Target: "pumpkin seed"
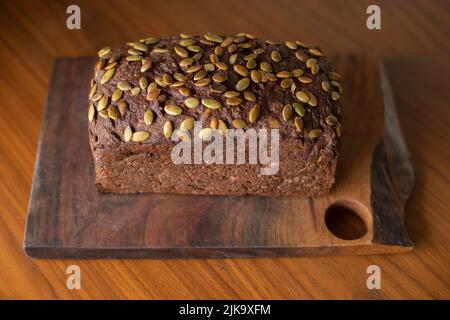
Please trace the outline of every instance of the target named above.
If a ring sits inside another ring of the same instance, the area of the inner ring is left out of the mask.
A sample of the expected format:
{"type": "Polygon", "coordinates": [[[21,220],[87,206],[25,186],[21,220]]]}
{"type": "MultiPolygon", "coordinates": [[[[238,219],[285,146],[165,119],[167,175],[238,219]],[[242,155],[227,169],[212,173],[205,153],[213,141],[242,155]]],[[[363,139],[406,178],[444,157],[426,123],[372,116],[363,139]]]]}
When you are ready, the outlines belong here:
{"type": "Polygon", "coordinates": [[[175,53],[181,57],[185,58],[188,57],[188,52],[183,48],[179,46],[175,46],[174,49],[175,53]]]}
{"type": "Polygon", "coordinates": [[[341,77],[339,73],[335,72],[329,72],[328,75],[327,74],[329,80],[331,80],[340,81],[341,79],[341,77]]]}
{"type": "Polygon", "coordinates": [[[226,63],[222,62],[218,62],[214,64],[216,65],[215,66],[219,69],[224,71],[228,70],[228,65],[226,63]]]}
{"type": "Polygon", "coordinates": [[[328,81],[324,80],[325,81],[322,81],[321,85],[323,90],[326,92],[328,92],[330,88],[330,83],[328,81]]]}
{"type": "Polygon", "coordinates": [[[242,119],[236,119],[234,120],[233,121],[233,126],[238,129],[242,129],[246,127],[247,126],[246,122],[242,119]]]}
{"type": "Polygon", "coordinates": [[[143,54],[142,51],[137,50],[133,49],[129,49],[127,52],[128,54],[133,55],[141,55],[143,54]]]}
{"type": "Polygon", "coordinates": [[[163,76],[163,81],[166,85],[170,85],[174,82],[172,76],[170,74],[166,73],[163,76]]]}
{"type": "Polygon", "coordinates": [[[204,37],[206,40],[213,42],[220,43],[223,41],[223,38],[218,35],[209,33],[207,34],[205,34],[204,37]]]}
{"type": "Polygon", "coordinates": [[[133,87],[130,92],[131,92],[131,95],[134,96],[138,95],[140,93],[141,89],[140,87],[133,87]]]}
{"type": "Polygon", "coordinates": [[[198,136],[199,134],[199,138],[203,141],[209,140],[210,136],[211,137],[213,130],[210,128],[204,128],[200,130],[198,136]]]}
{"type": "Polygon", "coordinates": [[[118,108],[120,112],[122,115],[126,113],[127,109],[127,103],[124,101],[119,101],[118,104],[118,108]]]}
{"type": "Polygon", "coordinates": [[[248,60],[246,64],[246,67],[249,69],[253,69],[257,67],[257,62],[253,59],[249,60],[248,60]]]}
{"type": "Polygon", "coordinates": [[[267,80],[269,80],[273,82],[274,82],[278,80],[277,76],[272,73],[265,73],[265,78],[266,76],[267,80]]]}
{"type": "Polygon", "coordinates": [[[282,112],[282,116],[284,121],[288,121],[292,116],[293,112],[292,106],[289,104],[288,104],[284,106],[282,112]]]}
{"type": "Polygon", "coordinates": [[[275,129],[280,127],[280,121],[277,119],[270,117],[268,121],[270,128],[275,129]]]}
{"type": "Polygon", "coordinates": [[[98,60],[95,65],[95,71],[99,71],[100,70],[104,67],[105,63],[105,60],[98,60]]]}
{"type": "Polygon", "coordinates": [[[286,47],[290,48],[288,49],[296,50],[298,46],[297,45],[295,42],[288,41],[286,42],[285,43],[286,47]]]}
{"type": "MultiPolygon", "coordinates": [[[[196,54],[192,57],[194,61],[197,61],[201,59],[202,55],[202,53],[198,53],[196,54]]],[[[203,66],[205,69],[206,71],[205,65],[203,66]]]]}
{"type": "Polygon", "coordinates": [[[219,133],[225,136],[227,134],[228,128],[227,124],[222,120],[219,119],[218,122],[218,129],[219,133]]]}
{"type": "Polygon", "coordinates": [[[209,85],[210,81],[211,83],[211,78],[204,78],[200,80],[199,80],[194,83],[195,86],[203,87],[209,85]]]}
{"type": "Polygon", "coordinates": [[[261,81],[261,76],[259,72],[255,70],[252,70],[250,73],[251,78],[253,82],[258,83],[261,81]]]}
{"type": "Polygon", "coordinates": [[[146,112],[145,110],[144,117],[144,122],[147,126],[148,125],[152,124],[154,119],[154,115],[152,111],[151,110],[147,110],[146,112]]]}
{"type": "Polygon", "coordinates": [[[218,119],[214,117],[214,118],[211,119],[210,124],[210,128],[214,130],[217,129],[218,125],[218,119]]]}
{"type": "Polygon", "coordinates": [[[187,73],[194,73],[202,69],[204,67],[201,65],[193,65],[195,66],[191,66],[184,71],[187,73]]]}
{"type": "Polygon", "coordinates": [[[226,101],[227,104],[231,106],[236,106],[241,104],[243,100],[241,98],[237,97],[231,97],[233,98],[228,98],[226,101]]]}
{"type": "Polygon", "coordinates": [[[295,117],[294,122],[295,127],[297,131],[302,132],[303,130],[303,121],[301,117],[295,117]]]}
{"type": "Polygon", "coordinates": [[[108,108],[108,114],[111,119],[116,120],[120,118],[120,113],[116,106],[112,105],[111,104],[108,108]]]}
{"type": "Polygon", "coordinates": [[[220,45],[222,47],[227,47],[233,43],[234,39],[233,37],[228,37],[222,41],[220,45]]]}
{"type": "Polygon", "coordinates": [[[256,122],[258,119],[260,115],[261,110],[258,104],[255,104],[251,109],[249,113],[249,122],[252,123],[256,122]]]}
{"type": "Polygon", "coordinates": [[[318,103],[316,98],[312,93],[308,92],[309,99],[308,102],[309,105],[315,107],[313,106],[317,106],[318,103]]]}
{"type": "Polygon", "coordinates": [[[91,100],[94,95],[96,94],[97,88],[98,87],[96,83],[91,87],[90,91],[88,95],[88,99],[91,100]]]}
{"type": "Polygon", "coordinates": [[[162,48],[155,48],[151,51],[154,53],[168,53],[169,51],[168,49],[162,48]]]}
{"type": "Polygon", "coordinates": [[[107,46],[103,48],[98,51],[98,57],[100,57],[100,58],[106,55],[111,51],[111,47],[107,46]]]}
{"type": "Polygon", "coordinates": [[[117,88],[118,88],[123,91],[126,91],[131,90],[131,86],[129,82],[125,81],[121,81],[117,83],[117,88]]]}
{"type": "Polygon", "coordinates": [[[107,109],[103,110],[98,112],[98,113],[102,118],[109,119],[109,115],[107,109]]]}
{"type": "Polygon", "coordinates": [[[272,68],[270,64],[267,62],[261,62],[260,65],[260,69],[266,72],[272,72],[272,68]]]}
{"type": "Polygon", "coordinates": [[[303,75],[304,71],[301,69],[294,69],[292,72],[292,76],[295,77],[299,77],[303,75]]]}
{"type": "Polygon", "coordinates": [[[253,101],[252,102],[256,101],[256,97],[254,93],[250,91],[246,90],[245,92],[244,90],[244,98],[249,101],[253,101]]]}
{"type": "Polygon", "coordinates": [[[281,56],[279,52],[275,50],[271,52],[271,59],[275,62],[280,62],[281,60],[281,56]]]}
{"type": "Polygon", "coordinates": [[[194,126],[194,119],[191,117],[190,117],[183,120],[180,125],[180,130],[184,130],[187,131],[191,130],[194,126]]]}
{"type": "Polygon", "coordinates": [[[229,79],[228,78],[224,73],[220,72],[216,72],[213,76],[212,78],[215,82],[220,83],[224,82],[229,79]]]}
{"type": "Polygon", "coordinates": [[[320,129],[315,129],[311,130],[308,134],[308,136],[312,139],[319,137],[322,133],[322,130],[320,129]]]}
{"type": "Polygon", "coordinates": [[[185,81],[186,79],[184,75],[181,73],[177,72],[173,74],[173,78],[177,80],[178,81],[185,81]]]}
{"type": "Polygon", "coordinates": [[[205,98],[201,100],[202,104],[206,107],[212,109],[218,109],[222,106],[220,102],[216,100],[208,98],[205,98]]]}
{"type": "Polygon", "coordinates": [[[178,90],[180,94],[182,94],[184,96],[190,96],[191,92],[189,91],[191,90],[185,87],[180,87],[178,90]]]}
{"type": "Polygon", "coordinates": [[[197,81],[202,79],[209,73],[205,70],[201,70],[199,71],[195,74],[193,79],[195,80],[193,81],[197,81]]]}
{"type": "Polygon", "coordinates": [[[310,51],[308,52],[315,56],[323,56],[323,54],[319,49],[315,48],[311,48],[307,51],[310,51]]]}
{"type": "Polygon", "coordinates": [[[249,78],[245,77],[245,78],[240,79],[237,83],[235,87],[237,91],[243,91],[249,87],[250,82],[249,78]]]}
{"type": "Polygon", "coordinates": [[[186,58],[182,60],[179,63],[180,67],[186,67],[192,64],[195,61],[191,58],[186,58]]]}
{"type": "Polygon", "coordinates": [[[305,111],[303,107],[300,103],[295,102],[291,105],[293,106],[293,110],[294,110],[296,114],[302,117],[305,115],[305,111]]]}
{"type": "Polygon", "coordinates": [[[235,72],[244,77],[247,77],[248,73],[248,69],[243,66],[236,64],[233,66],[235,72]]]}
{"type": "Polygon", "coordinates": [[[142,142],[148,139],[150,135],[147,131],[137,131],[133,133],[132,136],[131,140],[134,142],[142,142]]]}
{"type": "Polygon", "coordinates": [[[200,103],[197,98],[195,98],[191,97],[184,100],[184,104],[187,105],[185,106],[191,109],[194,109],[198,107],[200,103]]]}
{"type": "Polygon", "coordinates": [[[150,101],[155,100],[159,95],[161,91],[160,89],[155,89],[151,90],[148,90],[146,99],[150,101]]]}
{"type": "Polygon", "coordinates": [[[282,88],[287,89],[285,88],[289,88],[293,83],[293,80],[290,78],[286,78],[282,80],[280,84],[282,88]]]}
{"type": "Polygon", "coordinates": [[[166,105],[164,108],[164,110],[167,114],[175,116],[180,115],[182,113],[182,109],[179,107],[175,105],[166,105]]]}
{"type": "Polygon", "coordinates": [[[140,61],[142,58],[141,56],[137,55],[130,55],[132,56],[128,56],[127,55],[126,60],[132,62],[136,61],[140,61]]]}
{"type": "Polygon", "coordinates": [[[145,77],[141,77],[139,80],[139,85],[142,90],[146,90],[149,84],[148,81],[149,80],[145,77]]]}
{"type": "Polygon", "coordinates": [[[291,72],[284,70],[285,71],[281,71],[276,74],[277,77],[280,78],[288,78],[292,76],[291,72]]]}
{"type": "Polygon", "coordinates": [[[332,126],[337,124],[338,120],[337,119],[334,115],[330,115],[326,117],[325,121],[328,125],[332,126]]]}
{"type": "Polygon", "coordinates": [[[209,57],[211,62],[211,63],[215,64],[220,61],[219,60],[219,59],[217,55],[213,53],[212,54],[211,53],[209,57]]]}
{"type": "Polygon", "coordinates": [[[185,34],[181,33],[179,34],[180,38],[185,39],[193,38],[193,35],[185,34]]]}
{"type": "Polygon", "coordinates": [[[100,80],[101,85],[102,84],[105,84],[109,82],[114,75],[116,70],[115,68],[107,70],[103,73],[103,74],[100,80]]]}
{"type": "Polygon", "coordinates": [[[113,93],[111,97],[111,101],[113,101],[113,102],[118,100],[122,97],[123,93],[123,91],[119,89],[116,89],[113,93]]]}
{"type": "Polygon", "coordinates": [[[127,126],[124,131],[123,138],[124,136],[124,141],[127,142],[131,141],[132,136],[133,134],[132,130],[130,126],[127,126]]]}
{"type": "Polygon", "coordinates": [[[97,106],[97,111],[101,111],[107,108],[109,102],[109,98],[106,96],[104,96],[98,101],[97,106]]]}
{"type": "Polygon", "coordinates": [[[237,97],[241,94],[239,92],[233,91],[228,91],[223,94],[225,98],[230,98],[237,97]]]}
{"type": "Polygon", "coordinates": [[[237,54],[232,54],[229,59],[229,63],[231,64],[235,64],[236,61],[238,56],[237,54]]]}
{"type": "Polygon", "coordinates": [[[95,94],[94,94],[90,100],[93,102],[95,102],[99,100],[103,97],[103,94],[97,93],[95,94]]]}
{"type": "Polygon", "coordinates": [[[336,101],[339,100],[340,96],[338,92],[337,91],[333,91],[331,94],[331,96],[332,100],[336,101]]]}
{"type": "Polygon", "coordinates": [[[168,121],[165,122],[163,129],[163,133],[166,138],[169,139],[171,138],[173,131],[173,127],[172,122],[168,120],[168,121]]]}
{"type": "Polygon", "coordinates": [[[149,70],[150,69],[152,65],[152,61],[151,60],[143,59],[142,60],[142,65],[140,69],[140,72],[145,72],[149,70]]]}
{"type": "Polygon", "coordinates": [[[296,94],[297,99],[302,102],[305,103],[307,103],[308,102],[310,97],[309,96],[305,91],[298,91],[296,94]]]}
{"type": "Polygon", "coordinates": [[[200,46],[196,45],[191,45],[186,47],[189,51],[193,52],[198,53],[202,51],[202,48],[200,46]]]}
{"type": "Polygon", "coordinates": [[[223,54],[223,48],[218,46],[216,48],[215,46],[214,53],[218,56],[222,56],[223,54]]]}
{"type": "Polygon", "coordinates": [[[225,85],[218,83],[216,83],[209,86],[210,91],[218,93],[223,93],[227,89],[225,85]]]}
{"type": "Polygon", "coordinates": [[[342,126],[340,122],[337,122],[336,126],[335,130],[336,128],[336,133],[338,137],[341,137],[342,133],[342,126]]]}
{"type": "Polygon", "coordinates": [[[306,66],[307,68],[311,68],[313,65],[317,64],[317,60],[314,58],[309,58],[306,62],[306,66]]]}
{"type": "Polygon", "coordinates": [[[91,103],[89,104],[88,115],[88,119],[90,122],[93,121],[93,120],[95,116],[96,111],[93,103],[91,103]]]}
{"type": "Polygon", "coordinates": [[[246,61],[253,60],[257,58],[258,56],[257,54],[253,53],[251,54],[249,54],[243,57],[245,58],[242,58],[246,61]]]}
{"type": "Polygon", "coordinates": [[[320,69],[320,68],[318,64],[314,64],[311,68],[311,73],[314,75],[318,74],[318,73],[320,69]]]}
{"type": "Polygon", "coordinates": [[[149,45],[153,44],[157,44],[155,43],[159,42],[159,38],[155,37],[150,37],[146,39],[145,38],[144,43],[149,45]]]}
{"type": "Polygon", "coordinates": [[[307,56],[303,51],[299,50],[295,53],[296,58],[302,62],[304,62],[307,58],[307,56]]]}
{"type": "Polygon", "coordinates": [[[137,50],[145,52],[146,51],[149,49],[147,45],[144,44],[139,42],[136,42],[132,44],[132,47],[137,50]]]}
{"type": "Polygon", "coordinates": [[[213,72],[215,69],[215,65],[211,63],[206,64],[204,65],[204,69],[209,72],[213,72]]]}
{"type": "Polygon", "coordinates": [[[183,39],[185,40],[181,40],[179,43],[181,46],[186,47],[194,44],[195,42],[196,44],[196,40],[192,39],[183,39]]]}
{"type": "Polygon", "coordinates": [[[313,82],[314,81],[310,78],[306,76],[302,76],[297,78],[301,83],[308,84],[313,82]]]}

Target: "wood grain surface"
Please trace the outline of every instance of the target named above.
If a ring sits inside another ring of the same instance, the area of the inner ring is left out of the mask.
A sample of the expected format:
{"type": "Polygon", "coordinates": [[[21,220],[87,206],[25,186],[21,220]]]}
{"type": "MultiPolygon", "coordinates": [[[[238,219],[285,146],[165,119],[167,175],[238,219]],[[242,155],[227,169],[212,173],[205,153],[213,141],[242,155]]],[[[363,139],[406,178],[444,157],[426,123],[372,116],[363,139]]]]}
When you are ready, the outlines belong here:
{"type": "Polygon", "coordinates": [[[366,8],[372,1],[208,1],[78,1],[82,14],[82,30],[72,31],[65,28],[66,10],[71,1],[17,1],[0,3],[0,96],[1,100],[0,171],[0,298],[47,298],[68,299],[135,298],[139,299],[172,298],[254,298],[258,299],[333,298],[392,298],[450,298],[449,242],[450,152],[450,93],[446,78],[450,71],[448,32],[450,17],[448,1],[377,1],[382,11],[382,30],[371,31],[366,28],[366,8]],[[128,40],[151,35],[170,34],[182,32],[201,34],[208,31],[226,33],[248,32],[271,39],[301,39],[308,43],[317,44],[327,53],[369,53],[381,55],[385,59],[399,113],[400,121],[411,154],[416,175],[416,185],[405,212],[406,228],[416,246],[412,253],[381,256],[196,260],[32,260],[23,253],[22,244],[29,194],[41,123],[50,77],[52,60],[59,56],[89,56],[105,45],[117,45],[128,40]],[[366,267],[375,264],[382,269],[382,290],[368,290],[366,286],[366,267]],[[82,290],[66,289],[66,268],[72,264],[80,265],[82,275],[82,290]]]}

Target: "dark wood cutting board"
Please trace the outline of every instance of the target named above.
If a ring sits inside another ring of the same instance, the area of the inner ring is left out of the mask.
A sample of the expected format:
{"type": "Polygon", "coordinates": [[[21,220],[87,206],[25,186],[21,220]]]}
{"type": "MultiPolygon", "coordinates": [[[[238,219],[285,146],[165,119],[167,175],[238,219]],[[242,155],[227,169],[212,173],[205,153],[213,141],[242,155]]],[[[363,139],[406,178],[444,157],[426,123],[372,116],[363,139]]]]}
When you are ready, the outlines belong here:
{"type": "Polygon", "coordinates": [[[205,258],[302,255],[369,254],[403,252],[411,250],[412,244],[407,235],[403,221],[404,206],[413,185],[413,172],[398,124],[389,85],[377,59],[373,57],[355,56],[339,56],[332,59],[336,70],[343,75],[344,129],[336,183],[329,194],[315,198],[242,196],[238,197],[147,194],[137,195],[100,194],[94,187],[94,170],[88,142],[87,117],[87,96],[93,63],[92,58],[65,58],[56,60],[54,67],[42,129],[30,199],[24,247],[29,256],[37,258],[172,258],[198,257],[205,258]]]}

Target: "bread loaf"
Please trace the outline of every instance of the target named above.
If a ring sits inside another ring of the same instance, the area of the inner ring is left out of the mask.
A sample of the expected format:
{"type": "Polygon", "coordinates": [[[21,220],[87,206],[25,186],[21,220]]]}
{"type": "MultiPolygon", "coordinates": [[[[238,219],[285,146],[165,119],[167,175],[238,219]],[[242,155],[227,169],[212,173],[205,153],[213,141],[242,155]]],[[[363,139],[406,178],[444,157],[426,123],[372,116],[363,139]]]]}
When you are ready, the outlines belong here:
{"type": "Polygon", "coordinates": [[[341,86],[339,73],[334,72],[321,50],[309,47],[298,41],[278,42],[258,39],[248,34],[229,36],[208,33],[203,36],[184,35],[146,38],[115,48],[105,47],[99,51],[89,94],[89,136],[96,174],[95,183],[100,191],[122,193],[141,193],[145,192],[226,195],[279,195],[313,196],[327,192],[334,182],[341,130],[340,101],[341,86]],[[269,135],[277,130],[279,137],[279,157],[275,163],[218,163],[176,164],[172,155],[173,148],[178,144],[177,137],[184,142],[192,142],[198,137],[211,140],[200,142],[202,152],[214,140],[211,136],[217,133],[227,135],[227,129],[239,129],[242,133],[253,129],[257,134],[265,128],[269,135]],[[278,166],[275,174],[261,174],[261,167],[278,166]],[[197,120],[203,129],[195,134],[193,125],[197,120]]]}

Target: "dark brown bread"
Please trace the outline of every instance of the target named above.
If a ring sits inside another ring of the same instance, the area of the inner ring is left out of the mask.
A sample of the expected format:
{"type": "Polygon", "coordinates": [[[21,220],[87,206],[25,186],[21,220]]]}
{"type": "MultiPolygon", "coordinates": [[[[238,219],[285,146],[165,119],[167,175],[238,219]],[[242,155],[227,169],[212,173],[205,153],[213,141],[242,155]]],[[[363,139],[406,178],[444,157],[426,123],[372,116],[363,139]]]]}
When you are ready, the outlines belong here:
{"type": "Polygon", "coordinates": [[[250,35],[223,36],[208,34],[204,36],[191,36],[185,35],[145,39],[112,49],[107,47],[100,50],[90,91],[89,124],[90,143],[94,159],[96,174],[96,184],[101,191],[126,193],[145,192],[239,195],[244,194],[313,196],[326,192],[332,187],[337,162],[341,124],[339,98],[341,90],[339,74],[332,72],[330,64],[318,48],[310,48],[299,42],[280,43],[256,39],[250,35]],[[184,119],[201,120],[203,128],[232,127],[241,121],[245,129],[279,129],[280,137],[279,172],[274,175],[260,175],[260,164],[225,165],[217,164],[175,165],[170,156],[174,143],[164,135],[164,127],[178,129],[184,119]],[[236,90],[237,82],[248,77],[248,87],[242,91],[236,90]],[[212,98],[220,108],[208,108],[201,102],[212,98]],[[198,99],[199,105],[194,108],[186,107],[188,97],[198,99]],[[239,95],[230,101],[230,91],[237,91],[239,95]]]}

